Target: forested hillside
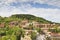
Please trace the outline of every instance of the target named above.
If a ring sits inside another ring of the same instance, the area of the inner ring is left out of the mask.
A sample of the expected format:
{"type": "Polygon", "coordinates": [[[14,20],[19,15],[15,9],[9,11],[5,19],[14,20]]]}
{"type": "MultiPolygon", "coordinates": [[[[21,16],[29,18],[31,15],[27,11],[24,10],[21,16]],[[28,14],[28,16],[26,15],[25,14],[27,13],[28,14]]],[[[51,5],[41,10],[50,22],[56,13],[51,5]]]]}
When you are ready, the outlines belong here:
{"type": "Polygon", "coordinates": [[[52,23],[52,22],[40,17],[37,17],[33,15],[25,14],[15,14],[17,15],[12,15],[11,18],[16,18],[20,19],[24,20],[22,19],[32,20],[42,23],[52,23]]]}

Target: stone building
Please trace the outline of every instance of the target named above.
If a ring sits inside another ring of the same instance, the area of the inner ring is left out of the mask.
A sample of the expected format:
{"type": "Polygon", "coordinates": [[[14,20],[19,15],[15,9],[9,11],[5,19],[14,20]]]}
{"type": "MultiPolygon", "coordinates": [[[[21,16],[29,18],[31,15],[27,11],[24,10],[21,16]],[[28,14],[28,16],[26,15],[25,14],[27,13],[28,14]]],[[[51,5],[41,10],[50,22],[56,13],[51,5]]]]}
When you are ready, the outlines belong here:
{"type": "Polygon", "coordinates": [[[1,23],[0,24],[0,28],[4,28],[5,27],[5,23],[3,22],[1,23]]]}

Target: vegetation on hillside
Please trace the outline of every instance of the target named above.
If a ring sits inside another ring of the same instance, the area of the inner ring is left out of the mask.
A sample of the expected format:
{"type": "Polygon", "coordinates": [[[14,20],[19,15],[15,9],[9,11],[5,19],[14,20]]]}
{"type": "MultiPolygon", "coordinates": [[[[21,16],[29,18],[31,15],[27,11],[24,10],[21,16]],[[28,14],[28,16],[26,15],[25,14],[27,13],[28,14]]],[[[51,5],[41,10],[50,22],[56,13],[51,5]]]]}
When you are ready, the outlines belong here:
{"type": "Polygon", "coordinates": [[[21,40],[21,37],[24,37],[24,32],[25,34],[24,30],[18,27],[8,28],[10,27],[6,27],[4,28],[0,28],[0,37],[3,37],[1,38],[0,39],[5,40],[21,40]]]}
{"type": "Polygon", "coordinates": [[[42,23],[54,23],[52,22],[44,19],[44,18],[33,16],[35,15],[23,14],[15,14],[17,15],[12,15],[11,18],[18,18],[24,20],[22,19],[32,20],[42,23]]]}
{"type": "MultiPolygon", "coordinates": [[[[43,24],[47,23],[45,24],[50,23],[48,24],[52,23],[53,23],[53,22],[43,19],[45,18],[37,17],[32,15],[26,14],[17,14],[13,15],[9,17],[1,17],[0,15],[0,25],[4,25],[4,27],[0,28],[0,40],[21,40],[21,37],[24,37],[25,31],[23,30],[31,30],[35,31],[35,30],[40,34],[44,34],[44,32],[40,29],[42,28],[37,28],[36,26],[36,28],[32,25],[34,24],[29,24],[29,28],[28,26],[27,29],[22,29],[24,28],[20,27],[22,25],[19,25],[22,21],[23,20],[28,20],[29,22],[33,22],[33,21],[41,23],[45,23],[43,24]],[[12,21],[12,23],[9,28],[9,25],[12,21]],[[18,22],[17,25],[13,24],[15,23],[18,22]],[[11,25],[15,25],[16,26],[11,27],[11,25]],[[4,24],[1,24],[2,23],[4,24]],[[14,22],[14,23],[13,23],[13,22],[14,22]],[[18,24],[18,23],[19,23],[19,24],[18,24]]],[[[37,33],[35,32],[31,32],[30,35],[31,35],[31,39],[33,40],[37,39],[36,38],[37,33]]],[[[60,31],[59,31],[60,29],[58,31],[57,27],[56,29],[51,30],[50,28],[49,31],[59,33],[57,32],[60,32],[60,31]]],[[[24,24],[24,23],[23,22],[23,24],[24,24]]]]}

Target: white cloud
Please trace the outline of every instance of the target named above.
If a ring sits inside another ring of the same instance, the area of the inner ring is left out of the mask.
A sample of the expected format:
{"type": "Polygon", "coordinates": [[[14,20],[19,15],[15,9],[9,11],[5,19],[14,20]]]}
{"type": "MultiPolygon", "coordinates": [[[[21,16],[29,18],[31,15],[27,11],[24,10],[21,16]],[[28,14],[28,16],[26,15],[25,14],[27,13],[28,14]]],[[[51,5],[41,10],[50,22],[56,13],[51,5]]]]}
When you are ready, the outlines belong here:
{"type": "Polygon", "coordinates": [[[27,11],[20,10],[22,9],[12,8],[13,9],[9,11],[11,12],[8,11],[7,13],[7,9],[5,10],[1,10],[0,12],[1,16],[9,16],[13,14],[31,14],[37,16],[42,17],[48,20],[56,22],[60,22],[60,9],[50,9],[40,8],[36,8],[30,7],[32,8],[26,9],[25,8],[23,9],[27,11]]]}

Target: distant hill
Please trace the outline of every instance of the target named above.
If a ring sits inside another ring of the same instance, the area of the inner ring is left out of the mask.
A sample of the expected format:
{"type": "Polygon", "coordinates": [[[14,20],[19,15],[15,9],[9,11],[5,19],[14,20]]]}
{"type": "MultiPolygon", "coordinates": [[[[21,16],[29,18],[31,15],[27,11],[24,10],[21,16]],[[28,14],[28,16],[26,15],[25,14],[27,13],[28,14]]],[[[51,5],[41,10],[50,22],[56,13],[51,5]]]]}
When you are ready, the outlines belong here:
{"type": "Polygon", "coordinates": [[[35,15],[25,14],[14,14],[16,15],[12,15],[11,18],[15,18],[24,19],[36,21],[42,23],[54,23],[43,18],[34,16],[35,15]]]}
{"type": "Polygon", "coordinates": [[[60,23],[52,22],[45,19],[41,17],[37,17],[33,15],[27,14],[14,14],[16,15],[12,15],[9,17],[1,17],[0,15],[0,23],[4,22],[8,24],[9,22],[14,21],[21,21],[25,19],[26,20],[28,20],[32,22],[33,21],[35,21],[41,23],[45,23],[45,24],[49,23],[54,24],[52,23],[59,24],[60,26],[60,23]]]}

